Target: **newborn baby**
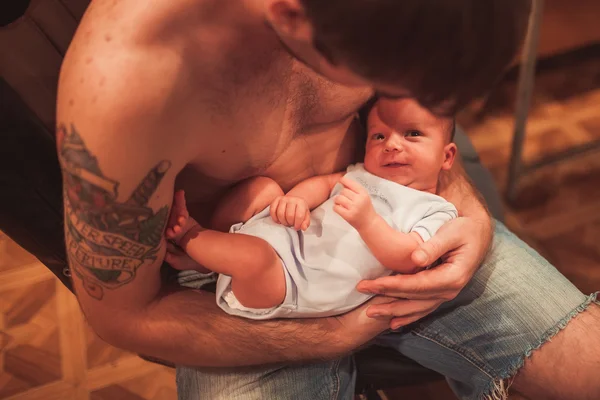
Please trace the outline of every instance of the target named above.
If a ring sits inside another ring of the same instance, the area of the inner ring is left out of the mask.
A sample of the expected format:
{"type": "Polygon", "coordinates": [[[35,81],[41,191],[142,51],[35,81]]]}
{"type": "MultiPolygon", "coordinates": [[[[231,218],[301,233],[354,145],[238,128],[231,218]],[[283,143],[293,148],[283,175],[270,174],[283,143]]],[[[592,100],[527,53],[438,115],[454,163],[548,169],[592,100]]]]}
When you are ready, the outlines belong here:
{"type": "MultiPolygon", "coordinates": [[[[218,306],[230,314],[257,319],[331,316],[349,311],[373,297],[356,291],[358,282],[397,273],[413,273],[417,271],[410,254],[424,241],[428,241],[444,223],[457,217],[456,207],[436,194],[440,172],[451,168],[456,154],[456,147],[453,141],[454,123],[452,119],[435,116],[411,99],[377,101],[369,113],[364,163],[352,165],[344,172],[310,178],[300,183],[284,195],[280,187],[272,179],[260,177],[242,183],[231,192],[217,209],[213,226],[229,229],[229,233],[205,229],[190,217],[187,211],[183,192],[176,193],[166,236],[198,264],[219,274],[216,293],[218,306]]],[[[188,269],[190,264],[170,251],[164,259],[177,269],[188,269]]],[[[198,265],[197,270],[207,272],[198,265]]]]}

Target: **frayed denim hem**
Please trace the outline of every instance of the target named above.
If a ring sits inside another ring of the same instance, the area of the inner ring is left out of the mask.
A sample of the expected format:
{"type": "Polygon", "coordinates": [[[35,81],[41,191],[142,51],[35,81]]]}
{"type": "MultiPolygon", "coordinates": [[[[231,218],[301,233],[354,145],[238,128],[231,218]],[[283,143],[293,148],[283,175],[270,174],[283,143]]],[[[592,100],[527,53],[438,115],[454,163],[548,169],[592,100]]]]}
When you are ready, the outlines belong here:
{"type": "Polygon", "coordinates": [[[567,326],[572,319],[589,308],[592,303],[600,305],[598,299],[599,291],[590,295],[583,303],[573,310],[565,317],[543,335],[535,346],[531,346],[520,359],[507,369],[507,371],[499,377],[491,382],[482,396],[482,400],[506,400],[508,397],[508,391],[516,374],[523,366],[526,360],[531,357],[532,353],[549,341],[557,334],[567,326]]]}

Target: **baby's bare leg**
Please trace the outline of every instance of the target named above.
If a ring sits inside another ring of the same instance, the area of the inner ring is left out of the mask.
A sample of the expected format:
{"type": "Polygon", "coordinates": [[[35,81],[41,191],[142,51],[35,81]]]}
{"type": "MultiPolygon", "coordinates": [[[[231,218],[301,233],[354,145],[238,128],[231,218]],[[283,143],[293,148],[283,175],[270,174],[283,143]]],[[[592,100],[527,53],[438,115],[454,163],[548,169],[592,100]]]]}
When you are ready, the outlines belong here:
{"type": "Polygon", "coordinates": [[[189,256],[197,262],[212,271],[232,277],[232,291],[243,306],[253,308],[269,308],[281,304],[284,299],[286,291],[283,267],[275,250],[263,239],[249,235],[219,232],[214,230],[203,230],[199,228],[189,232],[184,238],[181,244],[189,256]]]}
{"type": "Polygon", "coordinates": [[[247,180],[237,185],[228,193],[225,196],[217,207],[213,215],[211,222],[211,227],[219,231],[228,232],[231,226],[240,222],[245,222],[271,204],[275,198],[284,195],[283,191],[275,181],[266,177],[256,177],[247,180]]]}
{"type": "Polygon", "coordinates": [[[191,233],[182,244],[188,254],[200,264],[215,272],[232,276],[232,290],[242,305],[251,308],[269,308],[279,305],[284,300],[286,289],[283,267],[279,258],[273,248],[263,239],[248,235],[226,233],[233,224],[246,221],[272,203],[275,198],[284,194],[278,184],[269,178],[257,177],[243,182],[232,189],[224,198],[215,211],[211,224],[213,230],[197,230],[191,233]]]}

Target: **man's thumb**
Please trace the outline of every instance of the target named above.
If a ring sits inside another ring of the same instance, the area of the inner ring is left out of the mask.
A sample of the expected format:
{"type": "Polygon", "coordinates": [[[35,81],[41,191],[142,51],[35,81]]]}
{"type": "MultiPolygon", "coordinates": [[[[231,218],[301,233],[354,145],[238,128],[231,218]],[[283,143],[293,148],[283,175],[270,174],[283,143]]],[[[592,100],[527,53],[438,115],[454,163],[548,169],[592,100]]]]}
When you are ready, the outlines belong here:
{"type": "Polygon", "coordinates": [[[414,251],[411,256],[412,261],[417,265],[422,267],[426,267],[432,264],[436,260],[438,259],[446,252],[437,238],[433,237],[428,241],[421,244],[419,248],[414,251]]]}

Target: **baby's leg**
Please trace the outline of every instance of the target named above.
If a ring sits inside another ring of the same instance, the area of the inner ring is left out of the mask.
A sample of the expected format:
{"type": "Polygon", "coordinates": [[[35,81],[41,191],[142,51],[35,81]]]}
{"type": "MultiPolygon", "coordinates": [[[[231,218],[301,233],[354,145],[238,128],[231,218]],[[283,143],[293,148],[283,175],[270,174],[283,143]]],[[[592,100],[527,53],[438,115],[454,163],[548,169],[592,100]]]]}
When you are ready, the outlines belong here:
{"type": "Polygon", "coordinates": [[[214,230],[203,230],[192,235],[185,245],[186,252],[197,261],[209,269],[232,277],[232,290],[239,302],[247,308],[269,308],[282,304],[286,292],[284,271],[280,260],[273,248],[263,239],[248,235],[226,233],[233,224],[246,221],[272,203],[275,198],[284,194],[278,184],[270,178],[256,177],[245,181],[233,188],[223,199],[215,211],[211,224],[214,230]]]}
{"type": "Polygon", "coordinates": [[[235,224],[241,222],[245,222],[264,209],[271,204],[276,197],[283,196],[284,192],[274,180],[266,177],[256,177],[247,180],[237,185],[228,193],[224,197],[214,212],[211,222],[211,227],[219,231],[225,232],[229,231],[230,227],[235,224]]]}
{"type": "Polygon", "coordinates": [[[210,270],[222,274],[232,276],[232,290],[239,302],[246,307],[253,308],[269,308],[274,307],[282,303],[285,297],[286,289],[285,277],[282,264],[277,254],[270,244],[260,238],[243,234],[224,233],[213,230],[197,230],[191,232],[184,240],[182,246],[190,257],[210,270]]]}

